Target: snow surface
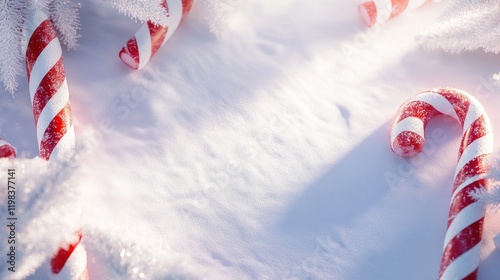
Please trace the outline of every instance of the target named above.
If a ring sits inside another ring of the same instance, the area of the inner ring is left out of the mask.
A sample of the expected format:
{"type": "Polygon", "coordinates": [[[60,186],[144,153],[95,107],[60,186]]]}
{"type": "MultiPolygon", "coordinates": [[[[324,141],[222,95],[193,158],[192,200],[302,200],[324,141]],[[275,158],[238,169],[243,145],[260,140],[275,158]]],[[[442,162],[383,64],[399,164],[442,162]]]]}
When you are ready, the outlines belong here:
{"type": "MultiPolygon", "coordinates": [[[[219,39],[209,32],[210,26],[198,4],[166,45],[142,71],[129,70],[118,58],[118,51],[140,25],[109,8],[88,1],[82,7],[80,48],[64,54],[80,155],[71,162],[48,168],[37,156],[36,138],[27,85],[22,83],[14,97],[3,90],[0,94],[0,135],[16,146],[19,155],[16,161],[0,160],[0,182],[6,182],[8,168],[16,168],[18,192],[18,270],[14,275],[6,270],[7,228],[0,229],[0,278],[46,279],[46,259],[62,239],[70,239],[78,225],[77,196],[83,205],[82,223],[91,279],[437,279],[461,130],[449,122],[435,121],[428,126],[427,152],[413,159],[401,159],[390,151],[389,127],[400,104],[422,90],[448,85],[468,91],[483,102],[496,131],[500,131],[500,88],[488,78],[499,69],[500,56],[475,52],[459,56],[421,50],[414,40],[417,33],[430,25],[443,6],[437,2],[399,16],[379,28],[365,30],[355,1],[299,0],[241,0],[235,10],[227,14],[229,25],[219,39]]],[[[479,279],[500,279],[500,252],[495,249],[493,238],[500,231],[499,214],[487,211],[479,279]]],[[[6,223],[6,191],[0,191],[1,223],[6,223]]],[[[498,146],[494,148],[493,175],[500,179],[498,146]]]]}

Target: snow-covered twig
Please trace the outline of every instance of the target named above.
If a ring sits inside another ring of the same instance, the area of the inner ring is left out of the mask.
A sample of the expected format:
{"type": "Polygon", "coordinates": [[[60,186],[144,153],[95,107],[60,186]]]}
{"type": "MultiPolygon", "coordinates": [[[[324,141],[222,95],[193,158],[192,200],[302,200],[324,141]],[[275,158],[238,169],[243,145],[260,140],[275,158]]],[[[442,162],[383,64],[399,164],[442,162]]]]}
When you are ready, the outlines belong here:
{"type": "Polygon", "coordinates": [[[485,206],[489,207],[495,211],[498,211],[500,208],[500,184],[496,184],[492,186],[490,190],[487,190],[483,188],[479,188],[474,190],[469,193],[469,196],[474,199],[480,201],[482,201],[485,206]]]}
{"type": "Polygon", "coordinates": [[[241,0],[200,0],[199,3],[202,14],[203,19],[207,22],[210,32],[214,34],[218,37],[220,37],[224,34],[227,23],[229,13],[231,12],[240,1],[241,0]]]}
{"type": "Polygon", "coordinates": [[[75,49],[78,45],[76,40],[80,37],[78,31],[80,27],[79,18],[79,13],[80,3],[75,2],[70,0],[54,0],[49,6],[51,17],[59,33],[62,43],[69,49],[75,49]]]}

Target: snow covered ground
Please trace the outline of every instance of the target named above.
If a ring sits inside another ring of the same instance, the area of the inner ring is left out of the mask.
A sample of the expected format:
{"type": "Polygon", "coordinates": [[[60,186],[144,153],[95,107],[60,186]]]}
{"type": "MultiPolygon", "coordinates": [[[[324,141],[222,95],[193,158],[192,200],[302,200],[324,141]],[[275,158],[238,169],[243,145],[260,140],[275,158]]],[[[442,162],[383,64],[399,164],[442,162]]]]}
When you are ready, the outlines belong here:
{"type": "MultiPolygon", "coordinates": [[[[36,156],[38,152],[29,95],[25,82],[13,96],[3,90],[0,94],[0,135],[16,146],[19,156],[16,161],[0,160],[0,182],[6,182],[8,168],[16,168],[18,189],[18,271],[14,274],[6,270],[7,228],[0,230],[1,278],[46,279],[44,261],[62,238],[68,238],[75,226],[74,200],[81,190],[82,221],[91,279],[437,279],[460,133],[442,121],[432,122],[428,128],[445,136],[427,140],[436,147],[417,160],[403,160],[392,153],[389,147],[389,129],[394,113],[403,102],[420,91],[444,85],[458,87],[475,95],[484,104],[496,131],[500,131],[500,87],[489,79],[499,68],[500,56],[478,52],[455,55],[423,51],[414,40],[417,33],[430,25],[444,4],[436,2],[394,19],[379,29],[366,30],[357,14],[356,1],[243,0],[228,16],[229,25],[219,40],[210,32],[198,5],[148,66],[140,72],[129,70],[118,58],[118,51],[140,25],[110,9],[89,1],[82,5],[80,48],[64,53],[80,157],[71,165],[48,167],[36,156]],[[400,176],[400,181],[386,180],[391,175],[400,176]]],[[[500,279],[500,254],[491,240],[500,230],[499,215],[490,210],[487,215],[479,279],[500,279]]],[[[1,223],[5,223],[6,191],[0,191],[1,223]]],[[[500,178],[499,154],[497,145],[492,174],[500,178]]]]}

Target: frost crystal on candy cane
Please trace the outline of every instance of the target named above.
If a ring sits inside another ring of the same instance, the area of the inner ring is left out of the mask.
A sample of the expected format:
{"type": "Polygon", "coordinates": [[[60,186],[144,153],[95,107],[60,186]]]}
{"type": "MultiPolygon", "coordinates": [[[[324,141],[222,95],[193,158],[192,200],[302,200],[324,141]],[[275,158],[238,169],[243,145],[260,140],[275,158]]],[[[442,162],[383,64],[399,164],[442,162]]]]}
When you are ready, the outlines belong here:
{"type": "MultiPolygon", "coordinates": [[[[69,101],[69,94],[63,62],[61,46],[53,24],[46,11],[39,9],[32,9],[28,15],[23,28],[25,42],[23,49],[25,56],[30,95],[32,103],[37,135],[40,156],[50,162],[59,159],[68,158],[75,150],[75,140],[71,109],[69,101]]],[[[81,233],[77,233],[77,242],[60,247],[51,260],[51,279],[88,279],[86,268],[86,253],[81,240],[81,233]]]]}
{"type": "Polygon", "coordinates": [[[391,18],[400,14],[405,11],[413,10],[428,2],[430,2],[433,0],[373,0],[362,3],[358,6],[358,10],[362,19],[368,27],[372,26],[376,23],[381,23],[385,22],[391,18]]]}
{"type": "Polygon", "coordinates": [[[169,17],[169,26],[164,26],[156,25],[150,21],[144,23],[134,36],[129,40],[121,50],[119,54],[122,61],[134,69],[140,69],[144,67],[159,49],[171,36],[177,28],[181,21],[182,17],[190,11],[193,1],[194,0],[163,0],[162,4],[167,9],[169,17]]]}
{"type": "Polygon", "coordinates": [[[439,88],[424,92],[403,104],[398,113],[391,129],[391,148],[398,155],[408,157],[415,155],[423,150],[425,140],[424,129],[430,120],[439,115],[448,115],[455,119],[463,126],[463,137],[461,142],[452,193],[447,229],[439,275],[439,279],[476,279],[480,256],[480,247],[484,215],[484,206],[469,194],[479,190],[488,188],[488,182],[485,176],[488,169],[488,158],[493,150],[493,137],[491,124],[481,104],[472,96],[466,92],[451,88],[439,88]]]}

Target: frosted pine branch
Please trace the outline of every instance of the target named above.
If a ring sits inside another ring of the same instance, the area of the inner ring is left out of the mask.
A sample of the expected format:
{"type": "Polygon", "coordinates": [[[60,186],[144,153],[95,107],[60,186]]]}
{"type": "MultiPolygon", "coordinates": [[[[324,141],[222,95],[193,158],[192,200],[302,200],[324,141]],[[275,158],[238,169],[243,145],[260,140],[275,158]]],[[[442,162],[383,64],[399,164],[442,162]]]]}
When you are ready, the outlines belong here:
{"type": "Polygon", "coordinates": [[[491,190],[480,189],[476,189],[470,192],[469,196],[479,201],[482,201],[486,206],[490,207],[496,211],[500,210],[500,184],[499,186],[498,184],[491,187],[491,190]]]}
{"type": "Polygon", "coordinates": [[[49,3],[54,0],[22,0],[17,2],[21,3],[25,3],[25,8],[26,10],[31,9],[44,9],[48,8],[49,3]]]}
{"type": "Polygon", "coordinates": [[[78,30],[80,29],[79,16],[78,11],[80,7],[79,3],[69,0],[54,0],[49,6],[52,21],[53,21],[59,33],[62,43],[69,49],[74,49],[78,46],[77,41],[79,37],[78,30]]]}
{"type": "Polygon", "coordinates": [[[435,23],[427,30],[417,37],[417,40],[427,48],[432,49],[442,49],[447,52],[454,53],[465,51],[472,51],[478,49],[482,49],[487,52],[492,52],[496,53],[500,52],[500,0],[494,0],[473,1],[465,0],[451,0],[435,23]]]}
{"type": "Polygon", "coordinates": [[[17,1],[1,0],[0,9],[0,76],[5,88],[12,93],[18,87],[17,77],[22,71],[22,56],[20,46],[21,34],[21,30],[24,18],[26,12],[25,7],[26,3],[23,1],[17,1]]]}
{"type": "Polygon", "coordinates": [[[227,22],[229,14],[240,1],[241,0],[204,0],[200,1],[199,0],[200,10],[203,13],[202,18],[207,22],[210,32],[214,34],[218,37],[222,36],[227,26],[227,22]]]}
{"type": "Polygon", "coordinates": [[[22,26],[28,9],[37,9],[45,7],[49,4],[47,0],[18,0],[14,1],[8,0],[0,0],[0,77],[6,90],[12,93],[16,90],[18,85],[17,78],[23,71],[23,56],[21,50],[22,26]]]}
{"type": "Polygon", "coordinates": [[[133,19],[137,19],[143,22],[150,20],[158,24],[163,25],[168,25],[168,20],[167,13],[166,9],[162,6],[160,1],[156,0],[100,0],[100,1],[110,5],[115,8],[119,10],[119,12],[128,16],[133,19]]]}

